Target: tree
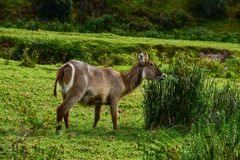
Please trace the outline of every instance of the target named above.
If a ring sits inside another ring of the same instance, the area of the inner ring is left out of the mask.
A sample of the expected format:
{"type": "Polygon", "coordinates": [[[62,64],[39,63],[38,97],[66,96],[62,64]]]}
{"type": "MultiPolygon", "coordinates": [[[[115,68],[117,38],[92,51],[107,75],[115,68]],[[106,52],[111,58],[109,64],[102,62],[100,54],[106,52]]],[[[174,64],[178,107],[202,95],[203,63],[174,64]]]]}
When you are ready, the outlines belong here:
{"type": "Polygon", "coordinates": [[[217,19],[221,18],[225,16],[227,12],[227,5],[225,0],[197,0],[199,1],[193,0],[188,0],[188,4],[189,8],[193,14],[193,15],[204,18],[209,19],[217,19]]]}
{"type": "Polygon", "coordinates": [[[72,6],[72,0],[35,0],[34,6],[35,6],[37,13],[38,17],[43,20],[52,20],[56,19],[60,21],[62,21],[69,20],[72,6]]]}

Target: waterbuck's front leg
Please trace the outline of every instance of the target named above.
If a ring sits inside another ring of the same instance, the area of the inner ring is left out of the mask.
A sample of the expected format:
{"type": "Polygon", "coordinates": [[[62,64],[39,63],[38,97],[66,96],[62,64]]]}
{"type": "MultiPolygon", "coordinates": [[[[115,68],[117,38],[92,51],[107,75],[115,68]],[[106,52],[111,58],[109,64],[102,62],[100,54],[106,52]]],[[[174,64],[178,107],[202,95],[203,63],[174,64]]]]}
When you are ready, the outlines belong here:
{"type": "Polygon", "coordinates": [[[97,104],[95,107],[95,112],[94,121],[93,128],[95,128],[96,127],[98,122],[100,118],[100,116],[101,108],[102,108],[101,104],[97,104]]]}
{"type": "Polygon", "coordinates": [[[117,108],[118,99],[114,99],[112,100],[111,100],[110,104],[111,118],[112,116],[113,129],[116,130],[118,129],[117,123],[118,113],[118,106],[117,108]]]}

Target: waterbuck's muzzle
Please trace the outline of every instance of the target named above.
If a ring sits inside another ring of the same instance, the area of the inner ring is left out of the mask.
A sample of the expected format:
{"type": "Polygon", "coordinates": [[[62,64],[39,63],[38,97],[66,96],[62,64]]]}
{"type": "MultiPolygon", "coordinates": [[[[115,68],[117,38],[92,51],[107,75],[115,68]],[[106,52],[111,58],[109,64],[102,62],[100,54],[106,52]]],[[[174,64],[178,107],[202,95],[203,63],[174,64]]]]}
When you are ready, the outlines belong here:
{"type": "Polygon", "coordinates": [[[156,78],[159,80],[164,80],[165,79],[167,75],[164,73],[161,74],[161,75],[156,78]]]}

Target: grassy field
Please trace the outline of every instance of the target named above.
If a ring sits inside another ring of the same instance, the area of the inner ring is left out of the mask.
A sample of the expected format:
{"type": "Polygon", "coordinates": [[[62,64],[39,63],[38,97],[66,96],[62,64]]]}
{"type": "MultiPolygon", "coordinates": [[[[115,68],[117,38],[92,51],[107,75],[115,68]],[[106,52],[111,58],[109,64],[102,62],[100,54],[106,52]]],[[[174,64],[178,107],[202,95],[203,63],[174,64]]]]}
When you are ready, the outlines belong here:
{"type": "MultiPolygon", "coordinates": [[[[55,65],[38,65],[33,69],[19,66],[19,62],[11,61],[9,65],[4,65],[4,60],[0,59],[0,91],[0,159],[23,159],[24,157],[28,159],[54,158],[67,159],[141,159],[142,153],[139,149],[139,145],[148,143],[150,139],[164,139],[165,135],[165,130],[148,132],[143,128],[144,122],[143,111],[141,107],[142,95],[142,88],[138,89],[129,96],[125,97],[119,105],[121,111],[119,119],[119,130],[113,133],[111,119],[108,106],[104,106],[101,119],[98,126],[94,131],[92,128],[94,108],[79,105],[75,105],[70,114],[70,129],[66,131],[65,128],[60,135],[55,135],[55,130],[56,124],[55,120],[56,114],[55,112],[57,107],[61,102],[60,96],[56,99],[53,95],[53,85],[55,78],[56,71],[59,66],[55,65]]],[[[175,140],[173,144],[180,141],[177,139],[182,139],[179,133],[169,129],[167,133],[174,135],[175,140]]],[[[118,70],[125,70],[130,67],[117,67],[118,70]]]]}
{"type": "Polygon", "coordinates": [[[222,63],[218,60],[213,63],[203,58],[202,62],[205,68],[212,70],[214,72],[219,70],[218,77],[238,77],[240,71],[235,66],[239,66],[240,49],[240,45],[236,43],[209,42],[205,41],[196,41],[167,39],[163,39],[140,37],[127,37],[104,33],[95,34],[91,33],[79,33],[53,32],[38,30],[40,31],[31,31],[22,29],[0,28],[0,57],[7,59],[21,60],[24,57],[23,54],[28,55],[33,59],[37,59],[37,63],[45,64],[58,63],[63,63],[72,59],[79,59],[86,62],[97,65],[113,66],[114,65],[133,65],[136,61],[135,55],[141,50],[144,50],[149,52],[151,58],[159,65],[168,64],[172,57],[182,57],[184,56],[188,59],[193,62],[197,60],[198,62],[202,53],[212,56],[218,56],[231,55],[228,61],[222,63]],[[38,59],[34,57],[33,54],[38,55],[38,59]]]}
{"type": "MultiPolygon", "coordinates": [[[[119,123],[119,129],[116,133],[112,129],[112,124],[108,106],[104,106],[102,112],[100,121],[96,129],[92,129],[94,108],[85,106],[78,104],[73,107],[70,113],[70,130],[63,129],[62,133],[58,135],[55,134],[56,120],[56,108],[61,102],[61,97],[58,90],[58,98],[53,97],[53,87],[57,68],[61,66],[61,63],[50,65],[38,65],[34,68],[29,68],[23,67],[19,61],[13,61],[4,59],[0,59],[0,145],[0,159],[141,159],[146,152],[147,148],[151,148],[152,142],[161,142],[163,146],[167,146],[167,151],[172,150],[177,153],[176,148],[180,149],[185,144],[189,134],[183,133],[176,129],[162,129],[151,131],[144,130],[144,117],[142,105],[143,97],[143,87],[139,88],[130,95],[123,98],[119,105],[120,112],[119,123]]],[[[43,51],[54,50],[55,52],[46,53],[46,55],[60,51],[59,48],[64,49],[68,48],[74,54],[79,50],[73,50],[77,46],[81,46],[81,50],[85,48],[86,53],[103,48],[106,49],[92,54],[96,56],[107,51],[117,55],[118,51],[123,52],[128,52],[120,56],[132,61],[124,66],[112,66],[119,71],[125,71],[132,67],[127,65],[134,63],[136,58],[132,54],[136,54],[138,49],[145,49],[151,52],[151,48],[158,46],[170,48],[174,47],[188,49],[193,54],[192,50],[211,49],[219,51],[226,50],[238,56],[240,52],[240,44],[179,40],[169,40],[150,38],[139,38],[119,36],[111,34],[93,34],[65,33],[42,31],[31,31],[25,30],[0,28],[0,39],[2,43],[0,46],[0,53],[5,51],[4,45],[5,40],[11,39],[13,43],[30,44],[41,44],[42,41],[46,46],[43,51]],[[53,45],[53,48],[47,48],[53,45]],[[94,46],[98,48],[90,48],[94,46]]],[[[220,84],[226,83],[229,79],[217,79],[220,84]]],[[[154,60],[159,61],[154,54],[154,60]]],[[[184,55],[185,51],[178,54],[184,55]]],[[[165,68],[166,63],[160,68],[165,68]]]]}
{"type": "Polygon", "coordinates": [[[107,45],[115,46],[116,48],[133,47],[137,45],[146,45],[152,47],[159,45],[185,48],[191,48],[202,49],[207,48],[219,50],[226,50],[234,52],[240,52],[240,44],[229,43],[215,42],[201,41],[179,40],[170,40],[153,38],[135,37],[129,37],[114,35],[115,34],[103,33],[98,34],[92,33],[73,33],[61,32],[39,31],[31,31],[22,29],[0,28],[0,36],[5,37],[11,38],[24,41],[45,40],[53,40],[58,41],[61,43],[70,44],[71,42],[75,42],[84,43],[90,41],[93,43],[104,43],[107,45]]]}

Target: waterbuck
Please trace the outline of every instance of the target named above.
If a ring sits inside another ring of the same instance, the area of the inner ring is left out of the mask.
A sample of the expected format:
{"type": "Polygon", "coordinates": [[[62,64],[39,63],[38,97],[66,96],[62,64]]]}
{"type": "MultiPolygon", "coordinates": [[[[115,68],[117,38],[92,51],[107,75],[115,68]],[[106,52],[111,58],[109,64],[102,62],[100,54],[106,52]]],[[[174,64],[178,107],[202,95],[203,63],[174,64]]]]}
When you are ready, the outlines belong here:
{"type": "Polygon", "coordinates": [[[72,60],[65,64],[58,70],[54,88],[54,94],[56,97],[56,87],[58,82],[61,87],[62,92],[63,100],[62,104],[57,108],[57,119],[58,125],[56,129],[57,131],[61,129],[61,125],[60,123],[64,117],[64,119],[66,128],[69,128],[68,117],[69,119],[69,109],[77,102],[87,105],[95,105],[95,115],[93,127],[96,127],[98,122],[100,118],[101,106],[104,104],[110,105],[111,116],[114,130],[117,130],[117,123],[118,109],[117,105],[120,99],[124,96],[128,94],[138,87],[144,79],[150,80],[159,79],[163,79],[164,76],[153,62],[149,60],[149,57],[147,53],[140,52],[138,56],[139,63],[133,66],[131,70],[125,73],[120,73],[110,68],[99,68],[80,61],[72,60]]]}

